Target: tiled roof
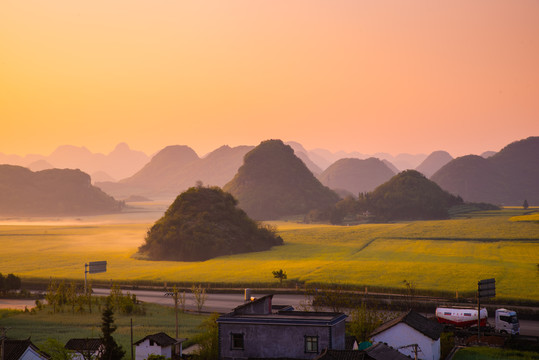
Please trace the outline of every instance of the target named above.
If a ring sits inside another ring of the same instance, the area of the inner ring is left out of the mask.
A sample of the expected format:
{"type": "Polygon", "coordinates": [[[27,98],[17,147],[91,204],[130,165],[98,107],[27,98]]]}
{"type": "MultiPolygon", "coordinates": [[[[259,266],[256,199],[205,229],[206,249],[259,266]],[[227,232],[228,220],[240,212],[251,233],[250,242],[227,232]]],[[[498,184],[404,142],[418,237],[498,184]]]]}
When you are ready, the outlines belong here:
{"type": "Polygon", "coordinates": [[[326,349],[318,356],[313,360],[371,360],[363,351],[351,350],[330,350],[326,349]]]}
{"type": "Polygon", "coordinates": [[[382,343],[377,343],[364,350],[363,350],[369,357],[369,359],[380,360],[409,360],[410,358],[401,353],[397,350],[390,347],[382,343]]]}
{"type": "Polygon", "coordinates": [[[150,335],[149,335],[142,339],[134,343],[137,345],[143,342],[148,339],[153,341],[162,347],[169,346],[176,344],[178,341],[163,332],[162,332],[154,334],[150,335]]]}
{"type": "Polygon", "coordinates": [[[442,325],[428,319],[420,314],[411,310],[406,313],[398,317],[383,324],[372,332],[370,335],[371,337],[380,333],[400,323],[404,323],[428,337],[434,340],[439,340],[443,327],[442,325]]]}
{"type": "Polygon", "coordinates": [[[19,360],[21,357],[29,347],[39,354],[41,354],[44,359],[49,358],[39,351],[39,350],[29,339],[25,340],[19,340],[5,339],[4,342],[4,360],[19,360]]]}
{"type": "Polygon", "coordinates": [[[409,360],[411,359],[398,351],[382,343],[378,343],[364,350],[330,350],[326,349],[317,357],[313,360],[409,360]]]}
{"type": "Polygon", "coordinates": [[[95,351],[99,350],[99,347],[103,344],[102,339],[98,338],[72,338],[66,343],[65,348],[69,350],[78,351],[95,351]]]}

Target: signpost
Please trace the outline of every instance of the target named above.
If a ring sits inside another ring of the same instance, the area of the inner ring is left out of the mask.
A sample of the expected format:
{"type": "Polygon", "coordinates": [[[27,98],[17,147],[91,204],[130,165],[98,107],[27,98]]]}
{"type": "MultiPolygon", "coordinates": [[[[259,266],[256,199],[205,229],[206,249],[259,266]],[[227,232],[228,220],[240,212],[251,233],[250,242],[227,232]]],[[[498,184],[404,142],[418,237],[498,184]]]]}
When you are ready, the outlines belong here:
{"type": "Polygon", "coordinates": [[[490,279],[486,279],[478,281],[478,292],[477,296],[478,304],[478,343],[480,340],[480,302],[482,298],[488,298],[496,296],[495,289],[495,278],[490,279]]]}
{"type": "Polygon", "coordinates": [[[107,261],[97,261],[95,262],[90,262],[86,264],[85,265],[85,282],[84,291],[86,295],[87,289],[87,274],[100,273],[106,272],[107,261]]]}

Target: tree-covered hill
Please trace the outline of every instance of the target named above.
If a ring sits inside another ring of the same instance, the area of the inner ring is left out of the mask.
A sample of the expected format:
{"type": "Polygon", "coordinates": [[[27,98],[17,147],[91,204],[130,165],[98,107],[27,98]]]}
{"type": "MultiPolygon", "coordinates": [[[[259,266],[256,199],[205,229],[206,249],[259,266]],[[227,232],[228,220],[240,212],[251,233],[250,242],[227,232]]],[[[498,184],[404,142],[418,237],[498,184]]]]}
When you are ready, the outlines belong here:
{"type": "Polygon", "coordinates": [[[336,191],[340,189],[346,190],[355,196],[359,193],[371,191],[380,185],[392,178],[395,174],[384,162],[376,158],[361,159],[353,158],[345,158],[337,161],[327,168],[318,178],[323,184],[336,191]]]}
{"type": "Polygon", "coordinates": [[[62,216],[99,214],[119,212],[125,204],[116,200],[91,184],[91,180],[89,175],[79,170],[65,169],[51,169],[34,172],[24,167],[9,165],[0,165],[0,215],[5,216],[62,216]]]}
{"type": "Polygon", "coordinates": [[[443,219],[448,217],[448,209],[453,206],[461,204],[463,200],[441,189],[435,182],[429,180],[423,175],[417,171],[413,170],[408,170],[395,175],[392,179],[376,188],[373,192],[361,195],[359,201],[359,207],[370,212],[378,221],[409,220],[443,219]]]}
{"type": "Polygon", "coordinates": [[[530,137],[526,139],[511,143],[493,156],[486,158],[471,155],[457,158],[451,161],[435,173],[431,178],[444,189],[453,194],[461,196],[465,201],[478,202],[486,202],[504,205],[521,205],[526,199],[530,205],[539,203],[539,149],[539,137],[530,137]]]}
{"type": "Polygon", "coordinates": [[[259,220],[270,220],[292,215],[305,214],[313,209],[325,209],[332,206],[339,200],[339,196],[334,192],[320,183],[306,166],[294,153],[293,149],[279,140],[266,140],[245,155],[243,164],[234,178],[224,186],[224,190],[229,192],[238,199],[240,207],[245,210],[250,217],[259,220]]]}
{"type": "Polygon", "coordinates": [[[163,217],[156,222],[148,232],[144,243],[139,249],[139,254],[150,260],[201,261],[224,255],[266,250],[276,245],[282,245],[283,241],[271,228],[261,226],[247,216],[245,212],[237,207],[237,202],[231,194],[225,192],[217,187],[192,187],[178,196],[168,209],[163,217]]]}

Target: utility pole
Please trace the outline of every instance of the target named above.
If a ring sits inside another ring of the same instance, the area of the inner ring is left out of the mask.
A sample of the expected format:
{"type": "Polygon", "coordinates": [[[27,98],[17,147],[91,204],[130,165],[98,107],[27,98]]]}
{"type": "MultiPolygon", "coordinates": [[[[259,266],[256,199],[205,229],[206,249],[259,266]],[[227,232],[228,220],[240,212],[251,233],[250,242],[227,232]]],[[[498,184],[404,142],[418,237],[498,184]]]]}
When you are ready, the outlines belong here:
{"type": "Polygon", "coordinates": [[[4,360],[5,358],[5,342],[7,330],[10,328],[0,327],[1,335],[0,334],[1,339],[0,356],[0,360],[4,360]]]}

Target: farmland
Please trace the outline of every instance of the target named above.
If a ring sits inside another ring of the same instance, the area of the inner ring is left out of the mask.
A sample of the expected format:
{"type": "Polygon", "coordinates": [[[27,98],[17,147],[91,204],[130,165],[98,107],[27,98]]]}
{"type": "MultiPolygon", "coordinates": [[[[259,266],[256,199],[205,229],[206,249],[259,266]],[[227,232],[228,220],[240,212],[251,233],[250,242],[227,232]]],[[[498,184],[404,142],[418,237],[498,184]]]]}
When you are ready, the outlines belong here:
{"type": "Polygon", "coordinates": [[[147,217],[130,215],[129,221],[122,219],[87,218],[67,223],[61,221],[35,222],[5,222],[0,225],[0,273],[14,273],[23,278],[56,278],[79,280],[84,279],[84,264],[90,261],[108,260],[107,273],[90,275],[94,281],[128,281],[209,283],[216,284],[245,284],[276,285],[271,273],[275,269],[284,269],[288,275],[288,285],[308,283],[339,283],[348,286],[404,289],[403,280],[413,282],[418,290],[432,290],[463,294],[474,290],[479,279],[496,278],[497,296],[505,298],[539,300],[539,226],[536,215],[522,209],[512,208],[499,211],[488,211],[449,220],[404,222],[384,224],[367,224],[352,226],[336,226],[287,222],[273,222],[286,244],[267,251],[222,257],[200,262],[144,261],[133,256],[143,242],[146,232],[158,215],[147,217]]]}

